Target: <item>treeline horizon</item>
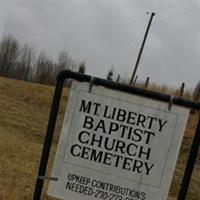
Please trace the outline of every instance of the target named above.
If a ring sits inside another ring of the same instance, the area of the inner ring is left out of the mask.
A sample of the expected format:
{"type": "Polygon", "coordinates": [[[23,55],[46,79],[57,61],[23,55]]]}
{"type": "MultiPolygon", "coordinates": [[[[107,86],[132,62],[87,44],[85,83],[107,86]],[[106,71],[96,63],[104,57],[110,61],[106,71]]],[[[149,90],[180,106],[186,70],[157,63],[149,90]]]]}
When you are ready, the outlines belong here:
{"type": "Polygon", "coordinates": [[[76,61],[76,60],[69,56],[68,52],[64,50],[60,51],[56,59],[51,58],[53,57],[48,56],[46,52],[41,50],[36,53],[33,48],[28,44],[21,44],[13,35],[9,35],[3,37],[0,41],[0,76],[22,80],[40,83],[45,84],[54,84],[57,74],[62,70],[69,69],[67,70],[77,71],[81,73],[85,73],[86,65],[84,61],[80,62],[76,61]]]}
{"type": "MultiPolygon", "coordinates": [[[[59,52],[57,58],[55,59],[47,55],[47,53],[41,50],[39,52],[35,52],[33,47],[28,44],[21,44],[13,35],[9,35],[3,37],[0,41],[0,76],[33,82],[44,84],[53,85],[55,84],[56,77],[59,72],[66,69],[71,70],[76,72],[85,73],[86,69],[86,65],[84,61],[80,62],[77,61],[69,55],[67,51],[63,50],[59,52]]],[[[125,84],[129,84],[129,80],[127,78],[123,78],[119,75],[116,77],[114,77],[114,67],[112,66],[105,74],[107,80],[119,82],[125,84]]],[[[151,83],[148,89],[161,92],[165,92],[169,94],[176,94],[176,89],[170,88],[166,86],[160,86],[159,84],[151,83]]],[[[190,90],[187,96],[191,96],[192,99],[196,101],[200,101],[200,81],[198,81],[193,91],[190,90]]],[[[147,90],[147,85],[140,82],[136,83],[136,79],[134,85],[141,87],[145,87],[147,90]]]]}

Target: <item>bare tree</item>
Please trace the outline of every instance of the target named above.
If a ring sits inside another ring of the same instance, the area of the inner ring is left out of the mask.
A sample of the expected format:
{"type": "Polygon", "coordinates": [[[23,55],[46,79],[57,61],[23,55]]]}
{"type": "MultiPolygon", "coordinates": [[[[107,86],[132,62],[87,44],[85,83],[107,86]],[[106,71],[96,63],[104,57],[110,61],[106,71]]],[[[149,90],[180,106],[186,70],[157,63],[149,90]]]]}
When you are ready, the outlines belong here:
{"type": "Polygon", "coordinates": [[[65,51],[61,51],[58,56],[57,61],[55,68],[56,68],[55,71],[56,75],[57,74],[61,71],[66,69],[74,71],[76,71],[77,67],[76,61],[69,56],[68,57],[68,53],[65,51]]]}
{"type": "MultiPolygon", "coordinates": [[[[22,46],[18,42],[13,36],[9,35],[4,37],[0,42],[0,75],[18,79],[21,79],[31,81],[35,81],[40,83],[44,83],[51,84],[54,80],[59,71],[66,69],[77,71],[78,65],[76,61],[70,57],[68,55],[66,51],[61,51],[56,62],[55,62],[50,58],[43,52],[40,52],[37,58],[35,59],[34,53],[32,49],[27,45],[22,46]]],[[[79,72],[84,73],[86,66],[84,62],[79,66],[79,72]]]]}
{"type": "Polygon", "coordinates": [[[18,41],[10,35],[11,36],[4,37],[1,42],[0,45],[0,75],[11,77],[14,77],[14,70],[16,63],[17,58],[19,54],[19,49],[20,49],[18,41]]]}
{"type": "MultiPolygon", "coordinates": [[[[74,59],[70,58],[69,60],[69,64],[70,68],[69,69],[73,71],[77,71],[78,67],[78,65],[76,61],[74,59]]],[[[86,70],[86,65],[85,68],[86,70]]]]}
{"type": "Polygon", "coordinates": [[[32,48],[27,45],[25,45],[20,49],[20,53],[17,60],[17,63],[15,71],[15,78],[20,79],[27,80],[29,79],[31,75],[30,76],[31,71],[31,67],[33,59],[33,52],[32,48]]]}
{"type": "Polygon", "coordinates": [[[58,56],[58,60],[57,69],[56,69],[58,72],[64,70],[64,69],[68,69],[69,67],[69,63],[68,65],[69,61],[69,57],[66,51],[61,51],[58,56]]]}
{"type": "Polygon", "coordinates": [[[43,83],[51,83],[55,80],[54,65],[53,61],[49,58],[46,56],[44,52],[40,52],[40,53],[37,60],[36,67],[36,71],[35,78],[36,82],[43,83]]]}

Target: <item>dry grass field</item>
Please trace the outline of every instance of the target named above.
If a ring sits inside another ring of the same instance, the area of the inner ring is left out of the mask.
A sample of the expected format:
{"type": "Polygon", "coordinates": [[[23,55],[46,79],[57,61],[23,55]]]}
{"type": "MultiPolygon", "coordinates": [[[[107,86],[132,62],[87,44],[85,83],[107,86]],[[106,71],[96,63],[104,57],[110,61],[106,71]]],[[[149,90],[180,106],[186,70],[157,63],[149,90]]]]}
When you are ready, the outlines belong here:
{"type": "MultiPolygon", "coordinates": [[[[3,78],[0,77],[0,200],[28,200],[32,199],[38,167],[46,129],[54,87],[3,78]]],[[[195,123],[198,117],[197,113],[195,114],[191,114],[189,119],[177,165],[170,191],[170,199],[176,199],[190,147],[196,124],[195,123]]],[[[187,198],[189,200],[200,200],[200,155],[198,155],[198,159],[196,163],[187,198]]],[[[49,175],[54,157],[60,128],[61,127],[63,115],[68,95],[68,89],[64,89],[62,98],[62,102],[56,126],[56,132],[53,143],[48,168],[48,175],[49,175]]],[[[42,199],[54,199],[47,196],[46,193],[47,183],[45,183],[45,188],[42,195],[42,199]]]]}

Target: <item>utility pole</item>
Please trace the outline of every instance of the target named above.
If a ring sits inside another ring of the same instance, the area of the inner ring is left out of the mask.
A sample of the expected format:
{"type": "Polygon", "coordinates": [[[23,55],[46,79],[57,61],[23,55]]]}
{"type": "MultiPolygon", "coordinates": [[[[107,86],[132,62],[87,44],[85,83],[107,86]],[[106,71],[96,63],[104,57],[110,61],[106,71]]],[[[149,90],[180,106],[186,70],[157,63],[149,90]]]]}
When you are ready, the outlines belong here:
{"type": "MultiPolygon", "coordinates": [[[[139,53],[137,59],[132,75],[130,82],[130,85],[134,84],[133,83],[133,81],[135,77],[136,73],[140,60],[143,50],[147,36],[152,22],[153,18],[155,14],[156,13],[152,12],[150,17],[149,21],[144,37],[139,53]]],[[[147,13],[148,15],[148,12],[147,13]]]]}

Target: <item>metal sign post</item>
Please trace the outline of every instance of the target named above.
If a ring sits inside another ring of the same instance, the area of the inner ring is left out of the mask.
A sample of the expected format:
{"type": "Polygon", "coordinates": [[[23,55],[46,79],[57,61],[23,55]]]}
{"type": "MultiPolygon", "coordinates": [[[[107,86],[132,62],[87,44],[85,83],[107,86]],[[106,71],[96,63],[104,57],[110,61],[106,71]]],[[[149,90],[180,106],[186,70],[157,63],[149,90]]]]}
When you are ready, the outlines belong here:
{"type": "MultiPolygon", "coordinates": [[[[56,177],[46,177],[45,175],[52,141],[56,120],[62,92],[63,86],[65,79],[74,79],[78,81],[86,82],[91,83],[92,88],[92,84],[97,85],[103,86],[111,89],[126,92],[132,94],[138,95],[149,98],[165,102],[170,102],[174,104],[186,107],[195,109],[200,110],[200,103],[196,103],[182,98],[174,97],[173,98],[169,95],[159,93],[145,90],[145,89],[136,88],[121,84],[113,82],[98,78],[93,78],[90,76],[78,73],[73,72],[68,70],[66,70],[59,73],[57,77],[56,85],[50,114],[49,119],[47,131],[45,138],[39,169],[34,193],[33,200],[40,200],[44,181],[44,179],[48,179],[52,181],[57,181],[56,177]]],[[[197,155],[199,147],[200,135],[200,121],[199,121],[190,153],[181,188],[179,196],[179,200],[184,200],[186,195],[187,189],[189,185],[190,179],[197,155]]]]}
{"type": "Polygon", "coordinates": [[[198,153],[199,148],[200,144],[200,117],[199,117],[197,126],[195,134],[190,152],[185,170],[184,176],[182,182],[178,198],[178,200],[184,200],[186,197],[190,182],[193,170],[198,153]]]}

